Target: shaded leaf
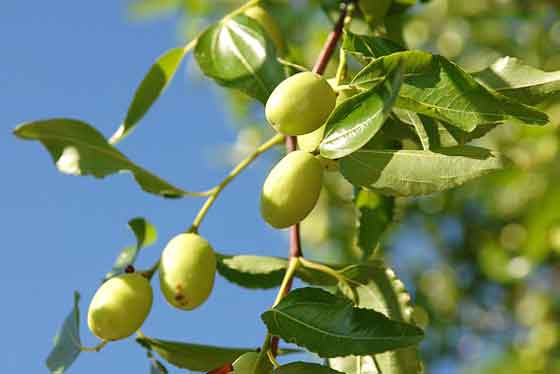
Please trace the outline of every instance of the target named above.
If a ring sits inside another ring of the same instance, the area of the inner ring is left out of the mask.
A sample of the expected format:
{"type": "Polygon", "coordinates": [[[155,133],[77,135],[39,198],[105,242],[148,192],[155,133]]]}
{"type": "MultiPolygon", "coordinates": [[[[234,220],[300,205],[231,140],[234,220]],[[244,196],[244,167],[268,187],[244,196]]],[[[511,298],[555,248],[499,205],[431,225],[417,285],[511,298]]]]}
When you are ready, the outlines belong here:
{"type": "Polygon", "coordinates": [[[404,48],[393,41],[392,40],[375,36],[363,35],[355,34],[345,30],[342,43],[342,49],[349,53],[361,61],[366,61],[369,63],[372,59],[380,57],[405,50],[404,48]]]}
{"type": "Polygon", "coordinates": [[[129,228],[133,231],[137,242],[135,246],[129,246],[122,250],[114,263],[111,271],[105,276],[105,280],[117,275],[124,273],[127,266],[134,264],[138,254],[141,249],[154,243],[157,239],[157,232],[154,226],[145,219],[140,216],[129,221],[128,224],[129,228]]]}
{"type": "Polygon", "coordinates": [[[404,61],[405,65],[404,81],[397,100],[395,106],[425,115],[443,121],[468,132],[472,131],[480,124],[499,124],[508,121],[531,125],[543,125],[549,122],[547,115],[531,107],[519,103],[502,95],[487,89],[459,67],[441,56],[419,51],[407,51],[397,53],[374,60],[355,76],[352,84],[367,87],[375,85],[398,64],[404,61]]]}
{"type": "Polygon", "coordinates": [[[22,139],[39,141],[46,147],[57,167],[62,173],[81,176],[91,175],[97,178],[102,178],[120,172],[127,171],[132,173],[136,181],[144,191],[165,197],[174,198],[197,194],[177,188],[133,163],[123,154],[107,142],[101,133],[87,123],[77,120],[59,118],[26,123],[18,126],[14,131],[15,135],[22,139]]]}
{"type": "Polygon", "coordinates": [[[273,89],[283,80],[284,76],[282,66],[276,59],[276,53],[273,41],[268,37],[257,21],[243,15],[239,15],[233,18],[228,18],[211,26],[200,36],[195,49],[195,57],[198,64],[205,75],[215,80],[218,84],[228,87],[237,89],[265,104],[273,89]]]}
{"type": "MultiPolygon", "coordinates": [[[[412,323],[412,308],[409,303],[410,297],[402,283],[391,269],[385,267],[381,267],[369,273],[363,283],[355,288],[354,292],[342,289],[345,294],[352,299],[357,294],[356,305],[362,308],[373,309],[394,320],[412,323]]],[[[417,346],[402,348],[376,355],[375,358],[383,374],[406,374],[422,372],[422,365],[417,346]]],[[[379,374],[372,356],[349,356],[329,359],[329,364],[334,368],[348,374],[379,374]]]]}
{"type": "Polygon", "coordinates": [[[173,78],[187,51],[184,47],[170,49],[157,59],[141,82],[135,93],[124,121],[108,141],[112,144],[115,144],[123,139],[133,130],[136,125],[143,117],[162,93],[173,78]]]}
{"type": "Polygon", "coordinates": [[[560,93],[560,71],[550,72],[546,72],[525,64],[519,59],[512,57],[504,57],[499,59],[490,66],[483,70],[472,74],[476,79],[488,87],[499,92],[504,95],[530,105],[536,105],[550,100],[552,96],[560,93]]]}
{"type": "Polygon", "coordinates": [[[387,76],[386,84],[381,84],[371,88],[367,91],[353,96],[339,104],[327,120],[324,137],[319,148],[322,156],[331,159],[343,157],[357,150],[366,144],[381,128],[390,113],[393,104],[398,94],[402,80],[402,70],[398,65],[391,74],[387,76]]]}
{"type": "Polygon", "coordinates": [[[357,233],[356,244],[362,252],[362,258],[365,260],[369,259],[374,252],[382,236],[393,221],[394,203],[394,198],[381,195],[373,191],[365,189],[356,189],[354,200],[354,205],[357,211],[357,220],[356,227],[357,233]]]}
{"type": "MultiPolygon", "coordinates": [[[[241,355],[247,352],[256,352],[256,348],[229,348],[172,341],[163,340],[146,337],[136,339],[138,343],[146,348],[154,351],[165,360],[175,366],[195,371],[209,371],[235,361],[241,355]]],[[[279,355],[299,352],[299,350],[289,349],[279,349],[279,355]]]]}
{"type": "Polygon", "coordinates": [[[261,316],[271,334],[280,336],[284,340],[306,348],[322,357],[333,357],[354,354],[362,355],[382,352],[418,343],[423,337],[422,330],[414,326],[404,323],[390,320],[382,314],[375,311],[353,307],[346,298],[335,296],[321,289],[315,288],[301,288],[291,292],[275,307],[265,312],[261,316]]]}
{"type": "Polygon", "coordinates": [[[46,364],[52,374],[62,374],[70,367],[80,354],[81,350],[80,327],[80,315],[79,308],[80,294],[74,291],[74,299],[73,308],[64,321],[62,326],[54,338],[54,345],[46,360],[46,364]]]}
{"type": "Polygon", "coordinates": [[[399,120],[412,126],[424,150],[430,149],[430,140],[423,123],[418,114],[414,112],[407,110],[396,108],[395,107],[393,111],[399,120]]]}
{"type": "Polygon", "coordinates": [[[306,362],[293,362],[278,367],[274,370],[274,374],[344,374],[340,372],[319,364],[306,362]]]}
{"type": "Polygon", "coordinates": [[[482,148],[467,146],[461,146],[450,148],[445,148],[435,151],[403,150],[365,150],[359,151],[339,161],[342,175],[353,184],[375,190],[385,194],[400,196],[411,196],[428,194],[442,191],[459,186],[468,181],[504,167],[504,163],[497,154],[482,148]]]}
{"type": "Polygon", "coordinates": [[[150,374],[168,374],[168,370],[167,369],[159,360],[155,359],[151,353],[151,351],[148,351],[148,357],[150,364],[150,374]]]}

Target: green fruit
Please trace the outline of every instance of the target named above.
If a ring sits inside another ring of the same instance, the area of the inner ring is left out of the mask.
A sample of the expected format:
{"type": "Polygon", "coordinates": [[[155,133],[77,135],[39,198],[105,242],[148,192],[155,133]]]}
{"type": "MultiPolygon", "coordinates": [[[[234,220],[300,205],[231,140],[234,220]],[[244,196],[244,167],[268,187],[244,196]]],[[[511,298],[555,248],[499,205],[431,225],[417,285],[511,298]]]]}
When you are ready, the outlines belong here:
{"type": "Polygon", "coordinates": [[[285,228],[300,222],[311,212],[317,201],[321,190],[323,170],[322,165],[316,157],[304,151],[294,151],[285,156],[270,172],[263,185],[261,199],[261,213],[266,222],[276,228],[285,228]]]}
{"type": "Polygon", "coordinates": [[[314,73],[310,72],[301,72],[286,79],[277,86],[270,96],[267,102],[265,111],[267,120],[276,130],[285,135],[295,136],[309,133],[317,129],[322,126],[334,108],[336,100],[336,94],[326,80],[314,73]]]}
{"type": "Polygon", "coordinates": [[[166,299],[172,306],[185,310],[191,310],[203,304],[209,296],[213,288],[216,269],[216,256],[208,241],[196,234],[189,233],[176,235],[167,245],[162,254],[159,268],[160,288],[166,299]]]}
{"type": "Polygon", "coordinates": [[[93,334],[104,340],[117,340],[125,338],[129,336],[139,329],[149,314],[152,304],[153,298],[153,294],[151,286],[147,278],[138,273],[129,273],[111,278],[101,285],[95,294],[90,304],[88,312],[88,325],[93,334]]]}
{"type": "Polygon", "coordinates": [[[279,52],[282,52],[284,48],[284,40],[280,29],[276,21],[266,10],[259,6],[255,6],[248,9],[244,12],[245,15],[257,21],[260,25],[267,33],[275,44],[276,47],[279,52]]]}

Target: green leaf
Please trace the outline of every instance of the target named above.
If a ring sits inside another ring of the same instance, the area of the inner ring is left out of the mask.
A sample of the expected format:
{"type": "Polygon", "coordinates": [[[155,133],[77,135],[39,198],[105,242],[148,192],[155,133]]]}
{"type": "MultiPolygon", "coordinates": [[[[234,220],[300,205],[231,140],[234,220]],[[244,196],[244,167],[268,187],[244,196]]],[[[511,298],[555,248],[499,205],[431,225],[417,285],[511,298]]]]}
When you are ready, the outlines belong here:
{"type": "Polygon", "coordinates": [[[425,130],[430,142],[430,149],[436,149],[444,147],[452,147],[466,144],[471,141],[482,137],[496,127],[497,125],[493,124],[483,125],[479,125],[476,129],[471,132],[467,132],[460,129],[425,116],[419,116],[421,119],[425,130]]]}
{"type": "Polygon", "coordinates": [[[382,236],[386,231],[392,222],[394,210],[394,198],[381,195],[373,191],[365,189],[356,189],[356,193],[354,199],[354,204],[357,211],[357,225],[356,223],[357,237],[356,244],[362,252],[362,259],[366,260],[369,259],[377,247],[382,236]]]}
{"type": "MultiPolygon", "coordinates": [[[[247,352],[255,352],[257,348],[229,348],[172,341],[163,340],[146,337],[136,339],[138,343],[148,349],[155,351],[160,356],[168,362],[177,367],[195,371],[209,371],[216,368],[235,361],[241,355],[247,352]]],[[[300,351],[292,349],[279,349],[279,355],[294,353],[300,351]]]]}
{"type": "Polygon", "coordinates": [[[345,31],[344,34],[342,44],[342,49],[349,53],[361,61],[366,61],[369,63],[372,59],[388,55],[394,53],[404,51],[405,49],[396,43],[389,39],[373,36],[355,34],[349,31],[345,31]]]}
{"type": "Polygon", "coordinates": [[[407,110],[396,108],[395,107],[393,111],[399,120],[412,126],[424,150],[430,149],[430,139],[427,133],[423,123],[418,114],[414,112],[407,110]]]}
{"type": "Polygon", "coordinates": [[[80,327],[80,318],[79,305],[80,295],[78,292],[74,292],[74,303],[73,308],[64,321],[63,325],[57,333],[54,339],[54,346],[46,360],[46,364],[52,374],[62,374],[70,367],[80,354],[81,350],[80,327]]]}
{"type": "Polygon", "coordinates": [[[387,76],[386,83],[371,88],[365,92],[353,96],[338,105],[328,119],[326,125],[324,138],[320,145],[320,152],[323,157],[333,159],[343,157],[357,150],[366,144],[381,128],[391,111],[392,106],[398,94],[402,81],[403,76],[401,67],[397,66],[391,74],[387,76]]]}
{"type": "Polygon", "coordinates": [[[133,231],[137,242],[135,246],[129,246],[123,249],[115,261],[110,272],[106,274],[105,279],[106,280],[117,275],[124,273],[127,266],[134,264],[138,254],[141,249],[154,243],[157,239],[157,231],[154,226],[145,219],[140,216],[129,221],[128,224],[129,228],[133,231]]]}
{"type": "Polygon", "coordinates": [[[377,25],[379,21],[383,19],[392,5],[393,0],[360,0],[358,5],[368,23],[373,26],[377,25]]]}
{"type": "Polygon", "coordinates": [[[398,64],[404,61],[405,65],[404,81],[397,100],[395,106],[415,112],[443,121],[468,132],[473,131],[478,125],[487,124],[500,124],[508,121],[531,125],[543,125],[549,122],[547,115],[534,108],[527,106],[487,89],[459,67],[441,56],[419,51],[407,51],[397,53],[374,60],[357,74],[352,83],[366,88],[377,84],[384,77],[398,64]]]}
{"type": "Polygon", "coordinates": [[[340,372],[319,364],[306,362],[293,362],[278,367],[274,370],[274,374],[344,374],[340,372]]]}
{"type": "Polygon", "coordinates": [[[545,72],[525,64],[521,60],[511,57],[504,57],[497,60],[495,63],[483,70],[472,74],[475,78],[486,86],[499,92],[504,95],[530,105],[537,105],[550,100],[552,96],[560,93],[560,71],[550,72],[545,72]]]}
{"type": "Polygon", "coordinates": [[[217,253],[217,270],[222,276],[231,282],[246,288],[255,288],[266,289],[278,287],[281,283],[289,262],[283,258],[249,255],[244,255],[230,256],[217,253]]]}
{"type": "Polygon", "coordinates": [[[237,89],[265,104],[273,89],[283,80],[284,76],[282,66],[276,59],[276,53],[273,41],[268,37],[257,21],[243,15],[239,15],[233,18],[228,18],[211,26],[200,36],[194,53],[197,62],[204,74],[223,86],[237,89]]]}
{"type": "Polygon", "coordinates": [[[355,354],[361,355],[379,353],[419,343],[423,336],[422,330],[416,327],[405,323],[394,321],[375,311],[353,307],[346,298],[335,296],[321,289],[315,288],[301,288],[291,292],[275,307],[265,312],[261,316],[271,334],[280,336],[284,340],[306,348],[322,357],[334,357],[355,354]]]}
{"type": "MultiPolygon", "coordinates": [[[[227,255],[216,252],[217,260],[217,269],[219,274],[229,281],[243,287],[253,289],[268,289],[280,286],[286,270],[288,266],[288,260],[285,258],[264,256],[248,255],[227,255]]],[[[319,286],[332,286],[337,284],[337,281],[330,276],[319,271],[302,267],[299,267],[296,272],[296,276],[303,281],[309,284],[319,286]]],[[[372,269],[380,265],[372,261],[371,263],[345,265],[339,266],[332,266],[328,264],[321,264],[339,270],[351,279],[359,278],[364,273],[368,272],[372,269]]]]}
{"type": "MultiPolygon", "coordinates": [[[[360,307],[377,310],[393,320],[411,323],[412,308],[409,303],[410,297],[402,283],[391,269],[384,267],[380,267],[367,274],[367,279],[352,292],[350,290],[340,289],[352,299],[357,294],[356,304],[360,307]]],[[[409,374],[422,372],[422,365],[417,346],[411,346],[376,355],[375,359],[383,374],[409,374]]],[[[340,357],[329,359],[329,366],[348,374],[368,374],[379,373],[375,365],[373,356],[354,356],[340,357]]]]}
{"type": "Polygon", "coordinates": [[[168,374],[168,371],[166,367],[158,360],[153,357],[150,352],[149,356],[150,368],[150,374],[168,374]]]}
{"type": "Polygon", "coordinates": [[[112,144],[116,144],[129,134],[143,117],[163,92],[173,78],[187,51],[184,47],[170,49],[157,59],[148,72],[137,89],[124,121],[108,141],[112,144]]]}
{"type": "Polygon", "coordinates": [[[434,151],[402,150],[365,150],[359,151],[339,161],[342,175],[353,184],[375,190],[385,194],[399,196],[410,196],[423,195],[442,191],[459,186],[468,181],[504,167],[504,163],[497,154],[482,148],[467,146],[452,147],[434,151]]]}
{"type": "Polygon", "coordinates": [[[165,197],[174,198],[197,194],[180,189],[170,184],[135,164],[119,151],[108,143],[101,133],[87,123],[72,119],[57,118],[26,123],[20,125],[14,130],[14,134],[21,139],[41,141],[51,155],[59,171],[66,174],[82,176],[91,175],[97,178],[102,178],[123,171],[131,172],[137,182],[144,191],[165,197]]]}

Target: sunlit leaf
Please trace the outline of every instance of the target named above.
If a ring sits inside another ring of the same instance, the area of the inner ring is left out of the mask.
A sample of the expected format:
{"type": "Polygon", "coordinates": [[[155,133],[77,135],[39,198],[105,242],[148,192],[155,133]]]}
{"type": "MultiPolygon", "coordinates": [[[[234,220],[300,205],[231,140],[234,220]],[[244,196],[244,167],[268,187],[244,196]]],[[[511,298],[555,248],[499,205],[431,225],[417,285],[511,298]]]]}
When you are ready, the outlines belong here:
{"type": "Polygon", "coordinates": [[[137,89],[124,121],[109,141],[112,144],[117,143],[129,134],[143,117],[162,93],[173,78],[178,68],[186,53],[186,49],[182,47],[178,48],[174,48],[166,52],[155,61],[137,89]]]}
{"type": "Polygon", "coordinates": [[[374,252],[382,236],[386,231],[392,222],[394,210],[394,198],[381,195],[373,191],[365,189],[356,189],[356,193],[354,199],[354,204],[358,213],[356,227],[357,236],[356,244],[362,252],[362,258],[365,260],[369,259],[374,252]]]}
{"type": "Polygon", "coordinates": [[[344,374],[340,372],[319,364],[306,362],[293,362],[278,367],[274,370],[273,374],[344,374]]]}
{"type": "Polygon", "coordinates": [[[262,318],[271,334],[280,336],[284,340],[306,348],[322,357],[334,357],[355,354],[359,355],[377,353],[417,344],[423,337],[422,330],[412,325],[391,320],[382,314],[372,310],[356,308],[345,298],[335,296],[321,289],[315,288],[300,288],[289,293],[278,305],[262,314],[262,318]]]}
{"type": "Polygon", "coordinates": [[[361,61],[365,61],[369,62],[373,59],[397,52],[404,51],[405,49],[393,41],[385,38],[375,36],[355,34],[346,30],[343,37],[342,47],[345,51],[356,57],[361,61]]]}
{"type": "Polygon", "coordinates": [[[59,171],[66,174],[81,176],[91,175],[97,178],[103,178],[107,176],[125,171],[131,172],[137,182],[144,191],[165,197],[174,198],[197,194],[180,189],[170,184],[130,161],[126,156],[108,143],[101,133],[87,123],[77,120],[60,118],[30,122],[20,125],[14,130],[14,134],[21,139],[40,141],[49,152],[59,171]]]}
{"type": "Polygon", "coordinates": [[[531,125],[543,125],[549,122],[547,115],[531,107],[519,103],[500,94],[488,90],[457,65],[438,55],[432,55],[426,52],[416,51],[406,51],[397,53],[374,60],[356,75],[352,83],[366,88],[376,84],[393,69],[395,65],[404,62],[405,66],[404,81],[397,100],[395,106],[432,117],[468,132],[472,131],[479,125],[504,123],[508,121],[531,125]]]}
{"type": "Polygon", "coordinates": [[[198,64],[205,75],[215,80],[218,84],[228,87],[237,89],[265,104],[273,89],[283,80],[284,76],[281,64],[277,61],[274,43],[266,34],[257,21],[243,15],[239,15],[233,18],[228,18],[211,26],[200,36],[195,49],[195,57],[198,64]]]}
{"type": "Polygon", "coordinates": [[[466,146],[443,148],[437,151],[403,150],[364,150],[356,152],[340,161],[341,174],[353,184],[382,192],[386,194],[400,196],[411,196],[428,194],[445,190],[459,186],[468,181],[504,167],[504,163],[497,154],[482,148],[466,146]]]}
{"type": "Polygon", "coordinates": [[[54,346],[49,355],[46,361],[46,365],[53,374],[62,374],[70,367],[80,354],[81,350],[80,327],[80,318],[79,305],[80,295],[78,292],[74,292],[74,301],[73,308],[64,321],[63,325],[57,333],[54,339],[54,346]]]}

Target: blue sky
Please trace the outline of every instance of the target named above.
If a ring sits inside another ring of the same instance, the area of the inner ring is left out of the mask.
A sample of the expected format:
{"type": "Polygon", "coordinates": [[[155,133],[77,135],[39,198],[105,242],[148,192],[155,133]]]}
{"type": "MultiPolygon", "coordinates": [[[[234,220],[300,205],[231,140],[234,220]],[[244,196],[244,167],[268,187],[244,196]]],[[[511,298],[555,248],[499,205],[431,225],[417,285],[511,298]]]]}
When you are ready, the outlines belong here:
{"type": "MultiPolygon", "coordinates": [[[[10,132],[20,122],[53,117],[71,117],[85,120],[109,137],[122,120],[135,88],[155,58],[167,49],[177,45],[175,18],[138,23],[127,20],[125,1],[43,1],[3,0],[0,9],[0,32],[3,50],[0,61],[0,152],[3,162],[3,181],[0,185],[0,224],[2,228],[3,262],[0,281],[3,302],[0,321],[2,359],[0,369],[2,373],[45,373],[44,360],[50,349],[53,335],[70,309],[74,289],[82,293],[82,340],[90,346],[97,342],[87,329],[85,318],[89,301],[120,249],[135,241],[125,224],[134,216],[144,216],[158,228],[159,239],[155,246],[146,249],[139,260],[139,267],[147,267],[156,259],[165,243],[174,235],[188,227],[201,203],[202,199],[167,200],[143,193],[128,174],[118,175],[103,180],[62,175],[57,171],[43,147],[36,143],[17,140],[10,132]]],[[[193,81],[183,68],[168,90],[134,133],[118,146],[131,159],[178,186],[195,190],[211,187],[224,176],[229,168],[211,163],[209,155],[235,140],[235,130],[222,105],[220,89],[205,81],[193,81]]],[[[149,336],[221,345],[259,346],[265,330],[258,316],[274,299],[274,291],[245,291],[218,278],[213,295],[205,305],[192,312],[180,312],[166,305],[156,286],[154,307],[143,331],[149,336]]],[[[286,242],[282,234],[267,227],[258,214],[259,188],[273,157],[265,158],[249,169],[225,191],[204,222],[201,232],[221,252],[281,255],[286,251],[286,242]]],[[[82,354],[69,373],[148,373],[144,351],[130,339],[112,344],[99,354],[82,354]]]]}

